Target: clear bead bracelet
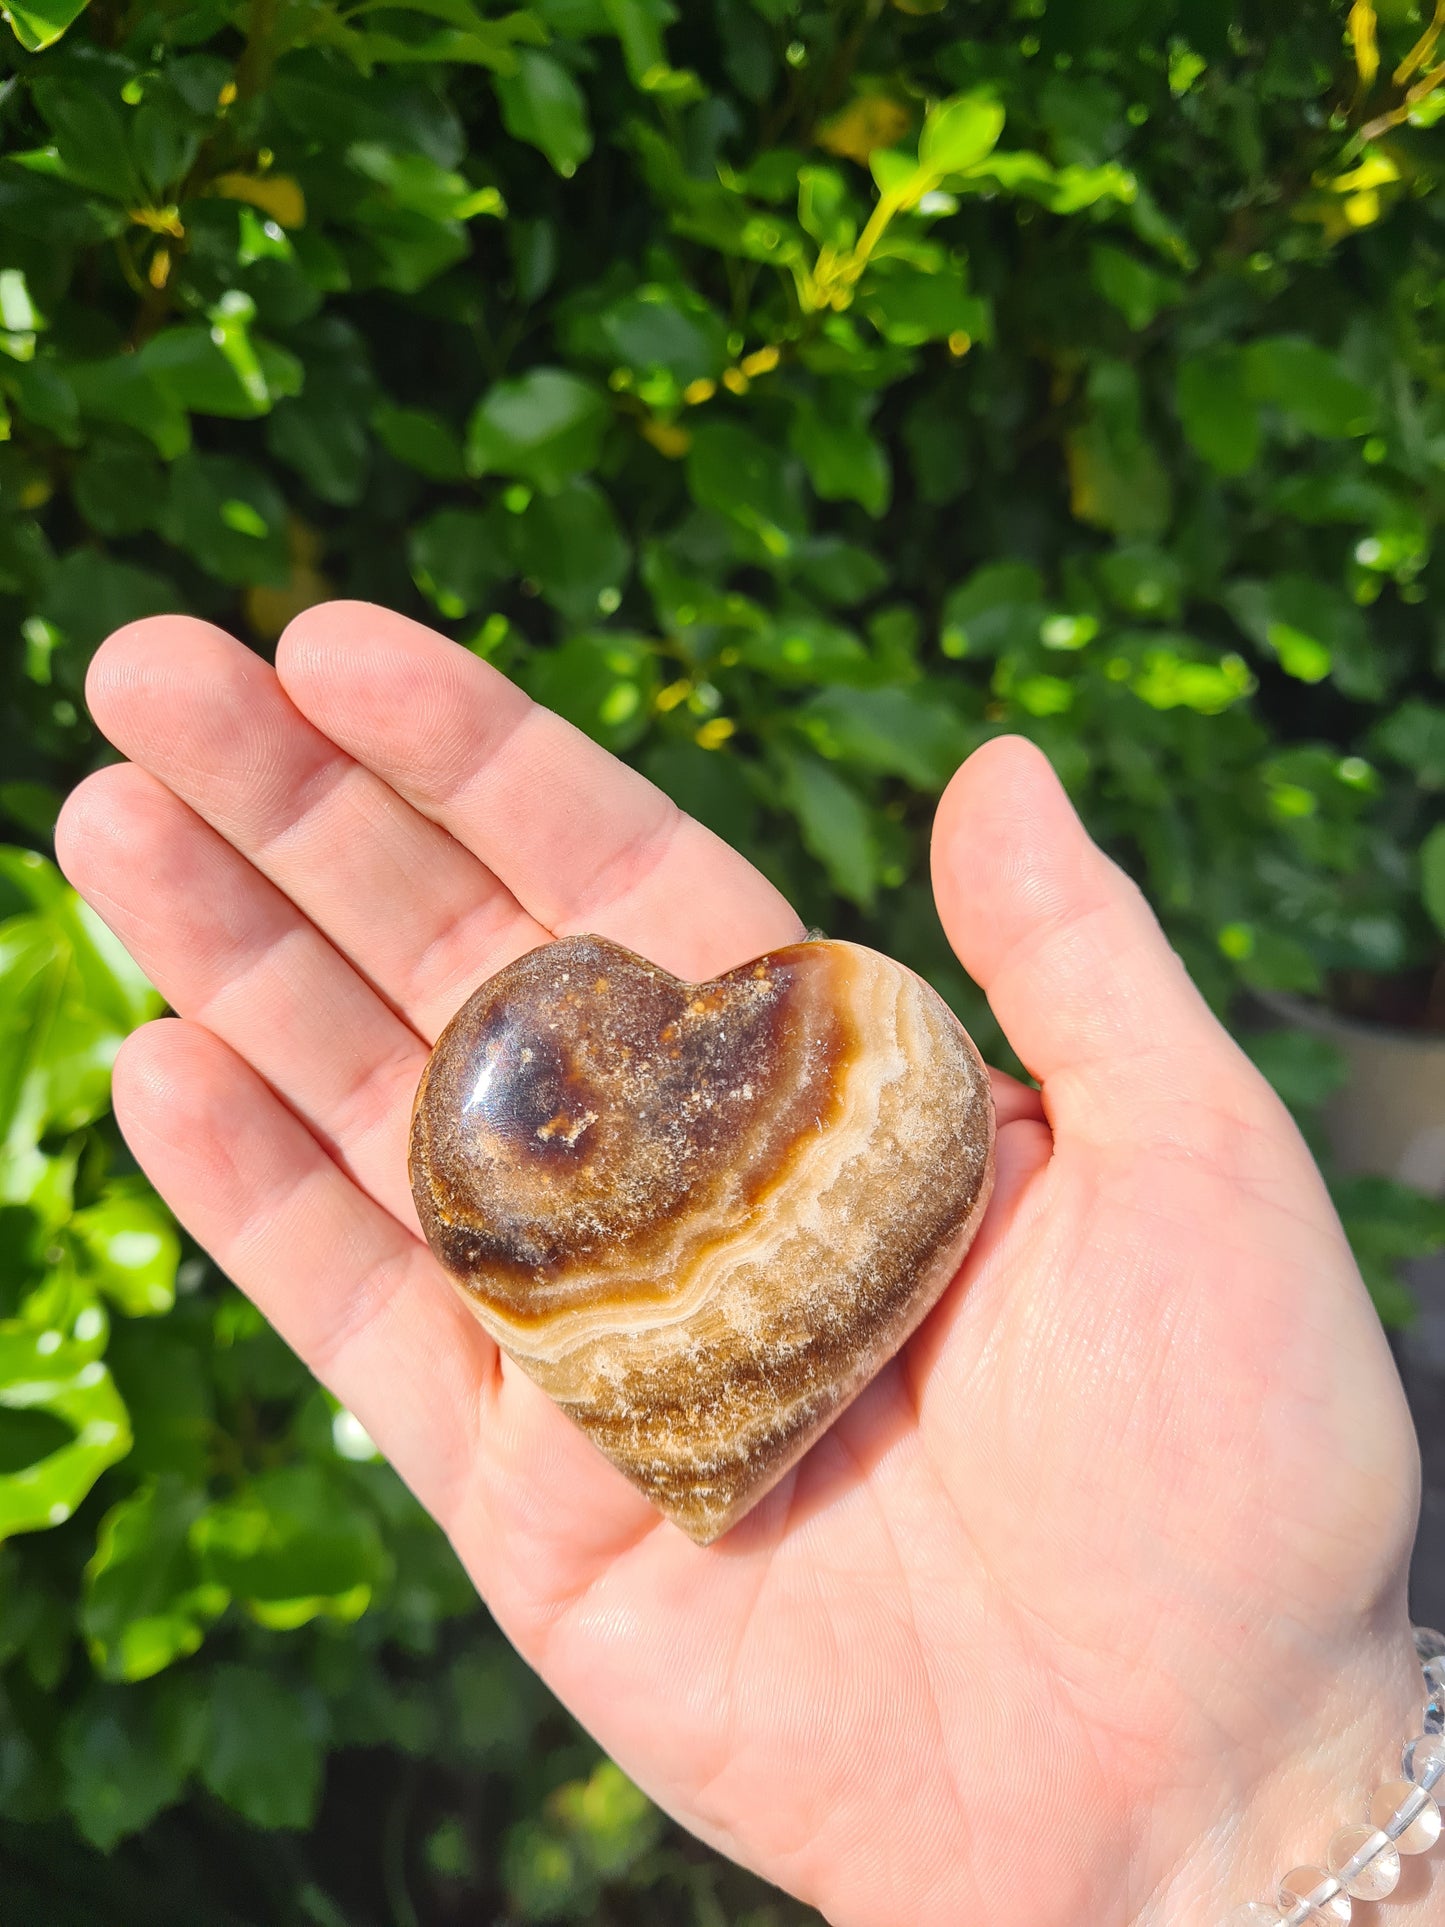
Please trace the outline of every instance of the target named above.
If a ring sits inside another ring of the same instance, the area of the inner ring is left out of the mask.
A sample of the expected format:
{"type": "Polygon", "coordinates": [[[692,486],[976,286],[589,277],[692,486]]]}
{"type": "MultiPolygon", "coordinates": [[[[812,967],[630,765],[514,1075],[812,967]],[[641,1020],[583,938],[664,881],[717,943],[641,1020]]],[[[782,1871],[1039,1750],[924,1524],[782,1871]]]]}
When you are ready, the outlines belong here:
{"type": "Polygon", "coordinates": [[[1429,1851],[1442,1834],[1441,1808],[1432,1791],[1445,1776],[1445,1634],[1426,1628],[1414,1628],[1415,1647],[1422,1664],[1427,1697],[1421,1732],[1406,1745],[1402,1759],[1402,1778],[1383,1783],[1371,1799],[1366,1820],[1340,1827],[1327,1845],[1326,1867],[1299,1866],[1282,1877],[1274,1903],[1248,1903],[1229,1916],[1224,1927],[1305,1927],[1316,1922],[1342,1927],[1351,1920],[1353,1900],[1376,1901],[1391,1895],[1400,1878],[1401,1856],[1429,1851]]]}

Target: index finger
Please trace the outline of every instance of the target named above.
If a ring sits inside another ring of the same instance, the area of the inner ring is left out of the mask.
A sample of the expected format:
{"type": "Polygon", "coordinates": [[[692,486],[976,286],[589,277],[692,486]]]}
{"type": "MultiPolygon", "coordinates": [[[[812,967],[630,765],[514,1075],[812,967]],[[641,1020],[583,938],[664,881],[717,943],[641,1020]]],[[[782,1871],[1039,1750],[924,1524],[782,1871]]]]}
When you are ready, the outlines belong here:
{"type": "Polygon", "coordinates": [[[685,979],[701,980],[800,936],[797,914],[757,870],[721,839],[679,810],[664,793],[469,652],[405,617],[366,603],[334,602],[311,609],[291,623],[277,648],[276,671],[292,702],[326,735],[477,855],[537,921],[560,935],[584,931],[610,937],[685,979]]]}

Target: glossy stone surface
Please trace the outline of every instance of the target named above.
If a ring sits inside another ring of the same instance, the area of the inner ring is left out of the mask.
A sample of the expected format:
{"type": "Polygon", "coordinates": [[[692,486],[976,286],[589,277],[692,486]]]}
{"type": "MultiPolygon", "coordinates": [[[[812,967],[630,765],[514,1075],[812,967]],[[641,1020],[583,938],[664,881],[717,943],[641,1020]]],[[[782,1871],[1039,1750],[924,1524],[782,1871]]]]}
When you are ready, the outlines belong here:
{"type": "Polygon", "coordinates": [[[417,1091],[409,1160],[416,1206],[430,1246],[490,1334],[662,1511],[702,1544],[733,1525],[796,1461],[911,1334],[951,1280],[979,1225],[993,1182],[994,1115],[988,1075],[971,1041],[942,1000],[909,970],[861,946],[818,939],[788,946],[703,985],[685,985],[614,943],[575,936],[527,954],[481,986],[440,1037],[417,1091]]]}

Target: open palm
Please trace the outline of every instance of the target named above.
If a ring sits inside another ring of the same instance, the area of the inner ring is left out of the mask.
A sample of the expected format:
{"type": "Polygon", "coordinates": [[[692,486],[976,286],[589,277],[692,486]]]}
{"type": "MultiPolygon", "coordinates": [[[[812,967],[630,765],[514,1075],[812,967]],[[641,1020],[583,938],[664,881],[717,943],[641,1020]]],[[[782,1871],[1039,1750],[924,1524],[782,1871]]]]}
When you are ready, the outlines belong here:
{"type": "Polygon", "coordinates": [[[116,1112],[139,1161],[184,1222],[367,1428],[451,1537],[504,1631],[621,1764],[688,1827],[851,1927],[1013,1927],[1216,1918],[1222,1879],[1253,1852],[1247,1815],[1320,1722],[1335,1681],[1408,1721],[1403,1577],[1417,1498],[1415,1445],[1386,1346],[1314,1167],[1285,1113],[1206,1010],[1134,889],[1089,843],[1041,756],[1017,740],[989,744],[957,776],[938,813],[934,878],[944,927],[1042,1092],[999,1078],[999,1180],[983,1231],[959,1278],[914,1340],[779,1488],[725,1540],[701,1550],[659,1517],[485,1336],[420,1243],[405,1173],[408,1112],[430,1041],[478,982],[556,933],[599,932],[686,978],[705,978],[799,935],[798,918],[750,866],[646,783],[461,649],[379,608],[336,603],[294,623],[272,668],[206,624],[164,617],[120,632],[96,657],[89,694],[98,724],[131,762],[96,773],[69,800],[57,836],[62,864],[180,1013],[131,1037],[115,1070],[116,1112]]]}

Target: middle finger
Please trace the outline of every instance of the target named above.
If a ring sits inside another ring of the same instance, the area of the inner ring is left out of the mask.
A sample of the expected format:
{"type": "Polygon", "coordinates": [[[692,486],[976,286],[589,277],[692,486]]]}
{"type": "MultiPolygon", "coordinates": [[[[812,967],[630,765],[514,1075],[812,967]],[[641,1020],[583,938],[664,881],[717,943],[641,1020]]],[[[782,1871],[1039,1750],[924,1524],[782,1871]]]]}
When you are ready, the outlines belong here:
{"type": "Polygon", "coordinates": [[[269,664],[222,631],[189,617],[159,617],[123,628],[102,645],[92,665],[86,693],[96,721],[115,746],[162,781],[284,892],[423,1037],[431,1042],[473,988],[516,956],[547,941],[551,933],[527,913],[481,861],[340,749],[294,709],[269,664]]]}

